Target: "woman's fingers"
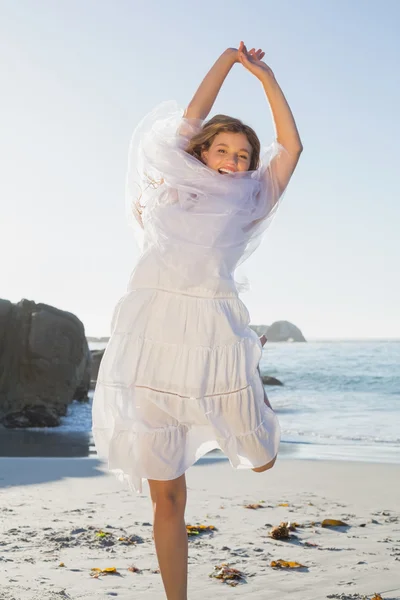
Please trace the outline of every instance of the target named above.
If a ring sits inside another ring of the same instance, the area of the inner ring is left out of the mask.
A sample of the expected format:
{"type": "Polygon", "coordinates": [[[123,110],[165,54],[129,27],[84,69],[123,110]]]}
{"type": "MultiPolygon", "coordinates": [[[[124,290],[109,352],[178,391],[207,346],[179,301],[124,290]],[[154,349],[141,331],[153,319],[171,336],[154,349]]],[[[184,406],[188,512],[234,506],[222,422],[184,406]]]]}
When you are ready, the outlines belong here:
{"type": "Polygon", "coordinates": [[[240,41],[239,48],[239,50],[243,48],[242,47],[249,53],[257,53],[263,52],[261,48],[257,49],[257,51],[254,47],[250,50],[247,50],[247,49],[243,41],[240,41]]]}
{"type": "Polygon", "coordinates": [[[263,61],[262,60],[265,55],[265,52],[260,48],[256,50],[255,48],[251,48],[250,50],[246,50],[248,49],[242,40],[239,45],[238,52],[238,56],[239,60],[246,68],[250,68],[251,63],[263,61]]]}
{"type": "Polygon", "coordinates": [[[248,59],[252,58],[256,60],[260,60],[265,56],[265,52],[260,48],[256,50],[254,47],[249,50],[247,50],[246,46],[242,40],[239,45],[239,55],[248,59]]]}

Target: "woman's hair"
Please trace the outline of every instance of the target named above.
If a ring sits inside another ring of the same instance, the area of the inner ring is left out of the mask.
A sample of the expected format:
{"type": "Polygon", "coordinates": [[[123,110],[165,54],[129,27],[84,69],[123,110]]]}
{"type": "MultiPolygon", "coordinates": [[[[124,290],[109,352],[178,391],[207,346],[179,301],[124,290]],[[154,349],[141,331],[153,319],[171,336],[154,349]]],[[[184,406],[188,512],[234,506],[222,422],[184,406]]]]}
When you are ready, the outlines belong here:
{"type": "MultiPolygon", "coordinates": [[[[222,132],[244,133],[246,136],[252,148],[249,171],[255,170],[258,168],[260,160],[260,142],[258,136],[251,127],[244,124],[238,119],[224,115],[218,114],[206,122],[203,126],[200,132],[192,137],[186,149],[187,153],[195,157],[202,162],[201,151],[209,149],[217,135],[222,132]]],[[[133,204],[133,208],[135,217],[143,228],[141,217],[143,208],[140,202],[142,194],[140,195],[133,204]]],[[[163,183],[163,179],[156,181],[146,174],[149,187],[157,187],[163,183]]]]}
{"type": "Polygon", "coordinates": [[[218,114],[206,122],[203,126],[200,132],[192,137],[186,149],[187,153],[202,161],[201,154],[202,150],[208,150],[217,135],[222,132],[226,132],[241,133],[245,134],[252,148],[249,170],[255,170],[259,167],[260,153],[260,142],[258,137],[255,132],[251,127],[244,124],[238,119],[224,115],[218,114]]]}

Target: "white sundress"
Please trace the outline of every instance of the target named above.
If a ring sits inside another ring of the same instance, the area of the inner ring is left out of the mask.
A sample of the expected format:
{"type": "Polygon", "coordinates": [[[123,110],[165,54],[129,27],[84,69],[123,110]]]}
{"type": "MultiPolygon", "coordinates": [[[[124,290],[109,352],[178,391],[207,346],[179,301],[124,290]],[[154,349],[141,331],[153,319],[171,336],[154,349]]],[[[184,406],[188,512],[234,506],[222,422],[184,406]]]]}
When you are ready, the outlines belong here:
{"type": "Polygon", "coordinates": [[[221,449],[236,469],[263,466],[277,455],[281,431],[276,415],[264,402],[263,386],[257,367],[263,350],[258,336],[249,326],[249,312],[239,297],[241,286],[235,278],[235,270],[257,247],[283,195],[276,181],[275,165],[287,157],[287,151],[275,140],[266,151],[257,170],[225,176],[211,169],[184,151],[190,138],[201,130],[203,121],[183,118],[183,111],[172,101],[159,106],[143,119],[136,129],[131,142],[127,180],[127,196],[130,214],[139,217],[132,202],[141,195],[143,229],[136,227],[141,239],[141,253],[131,275],[125,295],[120,299],[113,314],[110,339],[101,362],[93,400],[93,436],[98,456],[108,460],[108,467],[120,478],[128,481],[132,489],[141,492],[143,479],[171,480],[180,476],[203,455],[216,448],[221,449]]]}

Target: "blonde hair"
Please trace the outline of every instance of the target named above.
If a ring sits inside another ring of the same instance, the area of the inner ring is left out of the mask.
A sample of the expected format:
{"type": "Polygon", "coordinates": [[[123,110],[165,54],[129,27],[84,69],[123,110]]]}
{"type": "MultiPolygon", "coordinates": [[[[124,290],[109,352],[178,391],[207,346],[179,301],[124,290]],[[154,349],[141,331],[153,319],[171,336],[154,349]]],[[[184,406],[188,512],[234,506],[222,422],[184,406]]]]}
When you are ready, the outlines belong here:
{"type": "Polygon", "coordinates": [[[185,151],[203,162],[201,152],[209,149],[217,135],[222,132],[242,133],[245,134],[251,146],[252,150],[249,168],[249,172],[258,168],[260,159],[260,141],[254,130],[238,119],[221,114],[217,114],[204,124],[201,131],[192,137],[185,151]]]}

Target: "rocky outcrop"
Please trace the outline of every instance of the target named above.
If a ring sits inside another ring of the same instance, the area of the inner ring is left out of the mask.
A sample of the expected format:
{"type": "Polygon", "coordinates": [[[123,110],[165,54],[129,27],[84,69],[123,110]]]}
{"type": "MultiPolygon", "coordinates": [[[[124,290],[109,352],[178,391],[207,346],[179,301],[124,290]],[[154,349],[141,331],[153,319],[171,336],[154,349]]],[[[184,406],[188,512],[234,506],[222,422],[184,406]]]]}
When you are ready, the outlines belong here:
{"type": "Polygon", "coordinates": [[[261,379],[263,384],[266,385],[283,386],[283,384],[281,381],[274,377],[266,375],[261,375],[261,379]]]}
{"type": "Polygon", "coordinates": [[[260,337],[264,332],[269,342],[307,342],[300,329],[293,324],[287,321],[275,321],[271,326],[263,325],[251,325],[251,327],[260,337]]]}
{"type": "Polygon", "coordinates": [[[87,400],[90,380],[90,354],[82,323],[75,315],[48,305],[23,299],[17,305],[5,300],[0,300],[0,422],[7,427],[50,427],[58,425],[60,417],[66,414],[67,406],[74,399],[83,401],[87,400]]]}
{"type": "Polygon", "coordinates": [[[267,334],[268,341],[273,342],[307,342],[303,335],[300,329],[293,324],[287,321],[275,321],[272,325],[268,327],[267,334]]]}
{"type": "Polygon", "coordinates": [[[104,354],[104,349],[102,350],[92,350],[91,353],[91,368],[90,385],[91,389],[94,389],[96,384],[99,368],[101,360],[104,354]]]}
{"type": "Polygon", "coordinates": [[[257,333],[257,334],[260,338],[265,332],[265,335],[267,331],[269,326],[267,325],[250,325],[250,328],[257,333]]]}

